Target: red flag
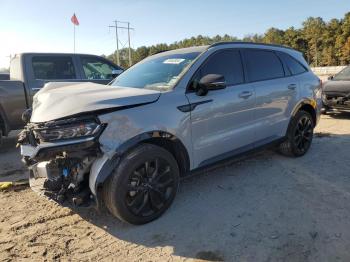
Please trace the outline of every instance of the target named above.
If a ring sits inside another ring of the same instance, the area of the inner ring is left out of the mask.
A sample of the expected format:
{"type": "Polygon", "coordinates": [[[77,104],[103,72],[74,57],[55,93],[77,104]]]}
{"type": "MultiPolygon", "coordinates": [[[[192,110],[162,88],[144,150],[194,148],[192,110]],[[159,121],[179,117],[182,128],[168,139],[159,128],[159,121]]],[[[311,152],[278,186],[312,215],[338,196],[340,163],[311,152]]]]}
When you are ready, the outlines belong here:
{"type": "Polygon", "coordinates": [[[79,24],[79,22],[75,14],[75,12],[71,18],[71,22],[75,25],[78,26],[79,24]]]}

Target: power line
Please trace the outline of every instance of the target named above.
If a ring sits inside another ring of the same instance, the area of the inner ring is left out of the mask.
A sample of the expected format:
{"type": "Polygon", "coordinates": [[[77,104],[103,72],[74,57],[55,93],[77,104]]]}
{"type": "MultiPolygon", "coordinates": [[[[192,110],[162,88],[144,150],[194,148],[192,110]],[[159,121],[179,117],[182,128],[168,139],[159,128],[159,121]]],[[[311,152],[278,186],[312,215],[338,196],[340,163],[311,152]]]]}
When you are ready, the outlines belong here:
{"type": "Polygon", "coordinates": [[[134,30],[135,29],[130,27],[130,22],[122,21],[114,20],[115,25],[110,25],[109,28],[115,28],[116,41],[117,53],[117,64],[120,65],[119,45],[118,29],[126,29],[128,32],[128,50],[129,62],[129,66],[133,65],[132,64],[131,55],[131,47],[130,34],[130,30],[134,30]],[[118,23],[127,24],[127,26],[118,26],[118,23]]]}

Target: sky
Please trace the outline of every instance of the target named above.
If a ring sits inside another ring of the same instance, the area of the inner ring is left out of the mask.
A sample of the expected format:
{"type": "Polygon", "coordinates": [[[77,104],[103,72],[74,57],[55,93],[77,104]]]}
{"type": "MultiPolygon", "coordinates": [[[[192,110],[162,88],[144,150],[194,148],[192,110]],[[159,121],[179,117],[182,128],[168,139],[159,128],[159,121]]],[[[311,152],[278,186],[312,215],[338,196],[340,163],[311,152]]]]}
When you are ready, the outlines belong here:
{"type": "MultiPolygon", "coordinates": [[[[129,21],[131,27],[136,28],[131,33],[131,47],[161,43],[169,43],[200,34],[210,36],[227,34],[239,37],[255,33],[263,33],[270,27],[285,29],[291,26],[298,28],[307,17],[314,16],[320,16],[326,21],[335,18],[342,18],[346,12],[350,12],[350,0],[344,0],[247,0],[241,1],[229,0],[134,0],[5,0],[0,0],[0,68],[9,66],[9,56],[21,52],[73,52],[73,25],[70,20],[71,16],[75,13],[80,23],[76,28],[76,52],[95,54],[111,54],[116,48],[115,31],[107,26],[112,25],[114,20],[129,21]]],[[[119,30],[121,46],[127,44],[127,30],[119,30]]]]}

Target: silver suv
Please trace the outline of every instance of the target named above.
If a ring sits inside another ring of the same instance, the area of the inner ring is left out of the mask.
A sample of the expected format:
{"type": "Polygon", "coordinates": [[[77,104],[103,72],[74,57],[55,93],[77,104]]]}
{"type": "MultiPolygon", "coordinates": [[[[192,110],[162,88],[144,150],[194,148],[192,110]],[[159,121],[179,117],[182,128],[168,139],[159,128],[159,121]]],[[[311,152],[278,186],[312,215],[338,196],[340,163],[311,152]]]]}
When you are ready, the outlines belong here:
{"type": "MultiPolygon", "coordinates": [[[[276,143],[283,154],[298,157],[304,155],[311,145],[314,127],[318,121],[321,104],[321,83],[309,68],[301,53],[289,48],[273,45],[233,42],[169,51],[150,56],[124,72],[108,85],[89,83],[49,83],[35,95],[30,121],[19,137],[23,158],[30,170],[30,183],[33,188],[58,201],[68,200],[79,206],[92,199],[99,207],[103,203],[113,215],[132,224],[144,224],[157,218],[166,211],[173,201],[179,186],[179,178],[194,170],[259,147],[276,143]]],[[[30,115],[27,111],[23,118],[29,119],[30,115]]]]}

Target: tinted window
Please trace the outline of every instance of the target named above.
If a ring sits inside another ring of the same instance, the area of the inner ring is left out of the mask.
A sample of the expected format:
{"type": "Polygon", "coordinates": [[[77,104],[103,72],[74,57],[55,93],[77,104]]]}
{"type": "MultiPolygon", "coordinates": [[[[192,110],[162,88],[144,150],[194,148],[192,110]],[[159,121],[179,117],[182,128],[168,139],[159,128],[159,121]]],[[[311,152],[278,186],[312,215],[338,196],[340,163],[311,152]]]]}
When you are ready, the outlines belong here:
{"type": "Polygon", "coordinates": [[[292,75],[295,75],[300,74],[307,71],[303,65],[302,65],[297,61],[289,55],[284,53],[279,53],[279,55],[282,59],[288,68],[292,75]]]}
{"type": "Polygon", "coordinates": [[[194,78],[197,82],[202,77],[208,74],[219,74],[224,76],[227,85],[231,85],[243,83],[244,80],[243,73],[241,58],[238,50],[224,50],[216,53],[209,57],[208,59],[199,70],[194,78]]]}
{"type": "Polygon", "coordinates": [[[112,65],[101,59],[96,58],[92,57],[82,57],[81,59],[84,72],[87,79],[112,79],[112,72],[115,68],[112,65]]]}
{"type": "Polygon", "coordinates": [[[76,77],[74,66],[73,62],[71,57],[57,56],[38,56],[32,58],[32,63],[34,74],[35,79],[51,80],[64,79],[75,79],[76,77]]]}
{"type": "Polygon", "coordinates": [[[245,50],[244,52],[245,56],[245,60],[249,81],[256,81],[272,79],[277,78],[284,77],[284,71],[281,62],[274,52],[270,51],[260,50],[245,50]]]}
{"type": "Polygon", "coordinates": [[[346,81],[350,80],[350,68],[349,66],[347,67],[334,76],[333,80],[348,80],[346,81]]]}

